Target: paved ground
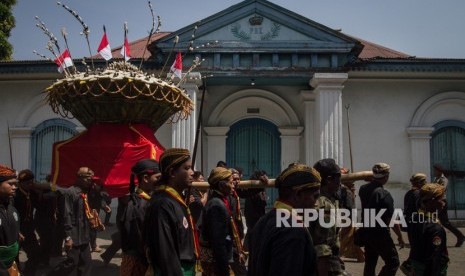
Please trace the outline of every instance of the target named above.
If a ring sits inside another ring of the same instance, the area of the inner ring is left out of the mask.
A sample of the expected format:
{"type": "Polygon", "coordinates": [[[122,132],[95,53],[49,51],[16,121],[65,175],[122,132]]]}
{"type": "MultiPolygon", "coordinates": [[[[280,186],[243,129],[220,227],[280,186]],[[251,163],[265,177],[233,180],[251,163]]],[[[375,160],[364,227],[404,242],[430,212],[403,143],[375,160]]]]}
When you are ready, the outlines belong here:
{"type": "MultiPolygon", "coordinates": [[[[454,247],[456,241],[455,237],[450,231],[446,230],[447,234],[447,242],[450,261],[449,266],[448,272],[448,276],[458,276],[465,275],[465,245],[459,248],[454,247]]],[[[347,271],[354,276],[359,276],[363,275],[363,271],[364,263],[358,263],[351,260],[345,260],[347,271]]],[[[407,244],[407,247],[399,250],[399,247],[397,247],[401,263],[407,259],[410,250],[407,244]]],[[[380,258],[377,267],[377,272],[379,272],[384,264],[384,263],[380,258]]],[[[407,238],[406,233],[403,232],[403,237],[405,242],[409,242],[407,238]]],[[[404,275],[399,269],[396,276],[404,275]]],[[[458,228],[464,233],[465,233],[465,228],[458,228]]],[[[392,236],[396,242],[395,235],[392,231],[392,236]]]]}
{"type": "MultiPolygon", "coordinates": [[[[448,248],[451,261],[449,265],[448,276],[456,276],[465,275],[465,244],[463,247],[459,248],[454,247],[456,240],[455,236],[447,230],[448,248]]],[[[121,250],[116,255],[112,260],[109,265],[105,266],[98,253],[92,253],[93,265],[91,276],[96,276],[119,275],[119,267],[121,263],[121,250]]],[[[358,263],[353,260],[345,260],[346,262],[347,271],[354,276],[359,276],[363,275],[363,269],[364,263],[358,263]]],[[[99,233],[98,243],[103,249],[107,248],[111,241],[110,236],[116,230],[114,226],[110,227],[104,232],[99,233]]],[[[401,262],[407,259],[409,248],[403,248],[405,249],[398,250],[401,262]]],[[[52,268],[42,268],[35,274],[38,276],[46,275],[47,271],[52,268]]],[[[59,262],[62,258],[52,258],[51,264],[53,265],[59,262]]],[[[380,270],[383,264],[381,258],[378,263],[377,270],[378,272],[380,270]]],[[[21,252],[20,258],[21,262],[25,260],[25,256],[23,252],[21,252]]],[[[459,228],[464,234],[465,232],[465,228],[459,228]]],[[[403,272],[398,271],[397,275],[403,275],[403,272]]],[[[403,240],[407,241],[406,235],[403,240]]]]}

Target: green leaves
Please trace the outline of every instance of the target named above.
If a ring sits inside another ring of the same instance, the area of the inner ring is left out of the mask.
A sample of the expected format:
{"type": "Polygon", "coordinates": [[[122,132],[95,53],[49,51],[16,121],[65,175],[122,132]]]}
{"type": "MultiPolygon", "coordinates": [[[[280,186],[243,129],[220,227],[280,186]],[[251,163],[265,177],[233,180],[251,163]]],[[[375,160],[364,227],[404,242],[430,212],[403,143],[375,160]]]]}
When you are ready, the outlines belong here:
{"type": "Polygon", "coordinates": [[[13,52],[13,47],[8,41],[11,31],[15,26],[15,19],[12,13],[12,6],[16,4],[16,0],[3,0],[0,4],[0,60],[10,60],[13,52]]]}

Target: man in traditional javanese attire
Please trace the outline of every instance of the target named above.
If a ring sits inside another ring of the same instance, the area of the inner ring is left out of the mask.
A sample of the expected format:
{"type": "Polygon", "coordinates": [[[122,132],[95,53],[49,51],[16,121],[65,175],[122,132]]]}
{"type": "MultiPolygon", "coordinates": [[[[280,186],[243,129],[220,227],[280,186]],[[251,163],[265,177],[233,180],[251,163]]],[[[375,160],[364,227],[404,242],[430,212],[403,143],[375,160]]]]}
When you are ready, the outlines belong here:
{"type": "MultiPolygon", "coordinates": [[[[365,262],[364,252],[359,246],[354,243],[354,237],[355,227],[351,224],[348,226],[342,227],[339,234],[340,240],[340,256],[347,258],[355,259],[359,262],[365,262]]],[[[355,199],[355,185],[353,181],[351,182],[343,182],[339,191],[338,196],[340,205],[339,207],[346,210],[350,212],[356,208],[355,199]]],[[[341,173],[345,174],[349,173],[349,170],[345,168],[341,168],[341,173]]],[[[357,218],[352,217],[352,213],[348,216],[352,221],[357,218]]]]}
{"type": "Polygon", "coordinates": [[[27,260],[24,268],[22,272],[26,275],[34,275],[35,271],[39,263],[40,255],[41,255],[39,243],[35,231],[34,218],[33,220],[34,213],[34,209],[37,208],[38,202],[38,193],[33,189],[34,181],[34,173],[30,170],[21,170],[18,175],[18,187],[14,199],[14,205],[19,214],[20,220],[20,232],[24,239],[20,244],[21,247],[27,255],[27,260]]]}
{"type": "Polygon", "coordinates": [[[182,191],[187,188],[193,182],[193,173],[191,159],[189,151],[185,149],[175,148],[165,150],[159,159],[161,175],[160,184],[156,189],[146,210],[144,238],[148,249],[149,271],[153,270],[151,275],[194,275],[199,268],[197,261],[199,260],[199,249],[198,238],[193,220],[192,215],[182,195],[182,191]]]}
{"type": "Polygon", "coordinates": [[[299,209],[314,208],[319,196],[319,192],[321,179],[319,173],[314,169],[302,164],[294,164],[287,168],[277,177],[275,185],[279,193],[279,197],[274,204],[274,208],[259,220],[252,231],[249,255],[249,260],[248,275],[254,276],[271,275],[279,276],[300,275],[317,275],[317,256],[309,230],[303,223],[303,219],[296,213],[294,209],[299,209]],[[281,226],[277,222],[282,221],[281,226]]]}
{"type": "Polygon", "coordinates": [[[218,167],[212,170],[208,179],[211,193],[203,209],[199,227],[200,231],[200,242],[201,248],[200,257],[202,262],[203,274],[207,276],[212,275],[218,276],[222,275],[229,276],[231,271],[230,265],[233,261],[233,245],[234,241],[241,243],[237,227],[234,220],[230,207],[229,197],[233,188],[233,180],[231,171],[222,167],[218,167]]]}
{"type": "MultiPolygon", "coordinates": [[[[444,209],[439,210],[439,219],[442,225],[456,236],[457,240],[455,247],[461,247],[465,241],[465,236],[458,228],[451,224],[448,215],[448,209],[447,198],[444,199],[446,204],[444,209]]],[[[432,182],[442,185],[445,189],[447,194],[448,179],[445,175],[445,168],[438,164],[433,165],[434,173],[434,179],[432,182]]]]}
{"type": "Polygon", "coordinates": [[[67,258],[52,270],[48,275],[68,275],[77,269],[77,275],[89,275],[91,268],[90,232],[92,228],[104,227],[96,214],[90,208],[88,201],[87,196],[95,180],[93,171],[87,167],[80,167],[77,173],[77,179],[74,185],[67,189],[62,190],[65,202],[64,213],[64,229],[66,234],[65,241],[65,249],[67,252],[67,258]]]}
{"type": "Polygon", "coordinates": [[[145,212],[151,198],[151,194],[161,175],[158,162],[152,159],[144,159],[137,162],[131,169],[129,196],[130,198],[126,207],[122,212],[120,219],[116,222],[121,232],[121,237],[123,256],[120,271],[120,276],[144,275],[148,267],[142,235],[144,224],[145,212]],[[134,180],[137,179],[137,187],[134,180]]]}
{"type": "MultiPolygon", "coordinates": [[[[191,188],[190,194],[187,195],[186,200],[191,211],[193,216],[194,222],[196,224],[200,217],[201,212],[207,200],[208,194],[208,192],[204,191],[199,191],[201,190],[195,188],[191,188]]],[[[205,180],[202,172],[198,171],[194,171],[193,178],[195,183],[196,182],[204,182],[205,180]]]]}
{"type": "Polygon", "coordinates": [[[0,208],[1,210],[0,215],[0,276],[14,276],[19,275],[17,264],[15,263],[15,259],[18,255],[19,249],[19,217],[17,211],[10,202],[15,194],[17,182],[18,182],[16,172],[12,169],[3,165],[0,165],[0,208]]]}
{"type": "MultiPolygon", "coordinates": [[[[374,226],[361,228],[357,231],[363,230],[362,234],[359,233],[362,238],[365,249],[365,258],[364,275],[370,276],[375,274],[376,265],[380,256],[385,263],[379,275],[395,275],[400,265],[398,253],[390,232],[390,222],[394,214],[394,201],[390,193],[384,186],[388,182],[390,173],[390,166],[385,163],[377,163],[372,167],[373,174],[373,178],[370,183],[362,185],[359,190],[359,195],[362,207],[362,217],[364,217],[364,212],[372,212],[379,213],[381,209],[385,209],[380,217],[384,224],[376,222],[374,226]]],[[[405,244],[402,237],[399,224],[394,224],[392,228],[397,236],[400,247],[403,248],[405,244]]]]}
{"type": "Polygon", "coordinates": [[[443,208],[445,208],[445,197],[446,191],[445,187],[435,183],[430,183],[422,186],[420,190],[419,211],[413,214],[413,221],[408,227],[409,234],[412,238],[410,260],[411,266],[414,272],[412,275],[432,275],[443,276],[447,275],[447,269],[449,260],[447,246],[446,233],[443,226],[441,226],[440,222],[435,215],[443,208]]]}

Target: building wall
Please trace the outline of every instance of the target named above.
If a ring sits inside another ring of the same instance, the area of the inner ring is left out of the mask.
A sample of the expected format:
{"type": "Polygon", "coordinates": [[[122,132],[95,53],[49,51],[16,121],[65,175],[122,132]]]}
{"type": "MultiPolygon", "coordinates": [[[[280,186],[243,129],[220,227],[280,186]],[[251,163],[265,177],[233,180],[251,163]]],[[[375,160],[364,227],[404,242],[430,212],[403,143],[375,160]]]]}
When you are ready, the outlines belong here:
{"type": "MultiPolygon", "coordinates": [[[[51,84],[51,80],[32,80],[25,78],[22,80],[0,80],[0,87],[2,87],[2,93],[4,95],[4,100],[0,101],[0,107],[2,120],[0,123],[0,142],[3,146],[0,150],[0,162],[11,166],[10,147],[10,143],[12,152],[13,166],[18,170],[30,168],[31,164],[30,140],[32,132],[41,123],[47,119],[62,118],[53,112],[45,100],[44,88],[51,84]]],[[[78,130],[82,129],[81,124],[74,119],[69,119],[78,126],[78,130]]]]}
{"type": "MultiPolygon", "coordinates": [[[[459,98],[465,97],[465,84],[461,81],[447,80],[413,79],[406,80],[398,79],[391,80],[378,78],[360,79],[348,79],[343,90],[343,103],[350,105],[349,111],[354,171],[369,170],[375,162],[384,162],[391,165],[391,172],[389,182],[386,187],[392,192],[397,209],[403,207],[403,196],[410,186],[409,179],[412,174],[417,172],[414,168],[414,157],[412,153],[412,142],[406,130],[411,127],[426,127],[431,128],[437,123],[443,120],[457,120],[465,123],[465,105],[459,98]],[[423,120],[414,120],[415,114],[419,114],[422,104],[428,101],[432,101],[425,113],[423,120]],[[446,101],[434,100],[436,98],[446,98],[446,101]],[[449,96],[453,90],[454,97],[449,96]]],[[[347,168],[350,164],[348,136],[346,128],[344,139],[345,160],[343,165],[347,168]]],[[[427,146],[425,156],[429,159],[429,146],[427,146]]],[[[347,127],[347,116],[344,116],[344,127],[347,127]]],[[[429,170],[423,172],[430,176],[431,174],[429,170]]],[[[358,181],[356,186],[359,187],[363,182],[358,181]]]]}
{"type": "MultiPolygon", "coordinates": [[[[434,114],[428,115],[420,125],[413,124],[415,114],[424,102],[432,98],[447,94],[452,90],[456,93],[465,95],[465,86],[463,82],[451,80],[434,80],[414,78],[405,80],[367,77],[363,78],[358,77],[347,81],[342,92],[344,106],[349,105],[349,110],[354,170],[359,171],[371,170],[374,163],[385,162],[391,164],[391,173],[389,182],[386,187],[392,192],[397,208],[402,208],[404,194],[410,188],[409,179],[411,175],[415,173],[412,152],[412,142],[407,130],[411,127],[431,127],[441,120],[447,120],[451,119],[465,122],[465,107],[461,105],[441,103],[441,107],[434,110],[434,114]]],[[[281,99],[294,111],[297,118],[297,126],[304,127],[305,108],[301,95],[301,91],[309,91],[308,87],[288,87],[284,86],[247,88],[236,86],[222,86],[210,87],[204,113],[206,117],[203,122],[208,126],[228,126],[240,119],[254,117],[267,119],[279,125],[286,121],[286,114],[281,112],[271,105],[260,103],[260,95],[242,102],[240,97],[234,102],[230,102],[221,113],[215,112],[228,96],[254,91],[263,91],[263,100],[268,101],[265,94],[270,93],[281,99]],[[261,114],[246,114],[247,107],[261,107],[261,114]],[[262,111],[265,107],[272,112],[262,111]]],[[[343,113],[344,151],[344,160],[342,166],[350,168],[350,160],[347,125],[347,114],[345,109],[343,113]]],[[[295,161],[304,162],[306,148],[305,131],[312,131],[304,129],[300,135],[300,155],[295,157],[295,161]]],[[[208,151],[218,152],[215,148],[204,148],[204,156],[208,156],[208,151]]],[[[208,165],[208,160],[204,160],[204,167],[210,169],[212,161],[208,165]]],[[[429,146],[424,153],[429,158],[429,146]]],[[[358,181],[357,186],[363,185],[363,181],[358,181]]],[[[431,175],[428,167],[425,174],[431,175]]],[[[273,101],[280,106],[284,104],[273,101]]],[[[316,160],[312,160],[309,165],[313,164],[316,160]]],[[[208,142],[204,140],[204,147],[208,142]]]]}
{"type": "MultiPolygon", "coordinates": [[[[385,162],[391,164],[391,175],[387,187],[393,194],[397,207],[402,207],[404,194],[409,188],[408,178],[415,172],[415,157],[412,153],[412,140],[409,136],[408,129],[414,127],[432,128],[435,124],[445,120],[453,120],[465,122],[465,83],[459,79],[441,77],[437,79],[424,78],[420,75],[409,78],[396,78],[353,75],[344,83],[342,94],[343,105],[351,105],[349,110],[354,171],[370,170],[375,162],[385,162]]],[[[240,119],[257,117],[271,121],[280,127],[291,127],[298,137],[298,152],[292,161],[305,162],[306,152],[317,146],[305,140],[305,132],[312,129],[305,129],[305,105],[302,96],[303,91],[309,93],[310,87],[288,86],[271,86],[249,87],[229,85],[209,86],[204,107],[203,120],[204,127],[228,127],[240,119]],[[260,107],[260,114],[247,114],[248,107],[260,107]]],[[[18,170],[30,167],[31,155],[27,141],[36,126],[47,119],[62,118],[53,112],[45,101],[45,95],[41,92],[52,82],[48,80],[25,80],[0,80],[1,92],[4,96],[4,100],[0,102],[0,111],[2,119],[0,123],[0,143],[5,146],[0,147],[0,163],[10,164],[8,129],[9,125],[14,165],[18,170]]],[[[197,168],[207,172],[211,170],[212,164],[221,159],[221,151],[215,160],[209,160],[207,156],[216,156],[216,149],[208,147],[205,128],[202,132],[202,155],[197,155],[197,168]]],[[[172,124],[166,124],[159,129],[156,134],[157,139],[167,148],[172,147],[172,124]]],[[[343,116],[344,157],[342,166],[350,168],[350,159],[347,126],[347,115],[344,109],[343,116]]],[[[70,119],[82,130],[82,125],[74,119],[70,119]]],[[[357,181],[357,187],[364,183],[357,181]]],[[[289,161],[289,156],[281,165],[289,161]]],[[[423,171],[429,176],[431,171],[423,171]]],[[[317,160],[310,160],[309,165],[317,160]]]]}

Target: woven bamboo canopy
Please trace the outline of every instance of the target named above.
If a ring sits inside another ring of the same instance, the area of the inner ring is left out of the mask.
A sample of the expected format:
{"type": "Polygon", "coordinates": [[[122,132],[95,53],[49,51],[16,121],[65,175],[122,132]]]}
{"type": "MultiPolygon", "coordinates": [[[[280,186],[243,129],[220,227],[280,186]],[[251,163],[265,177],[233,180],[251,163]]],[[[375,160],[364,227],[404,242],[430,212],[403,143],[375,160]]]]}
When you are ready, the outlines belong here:
{"type": "Polygon", "coordinates": [[[47,100],[55,113],[67,118],[74,117],[87,127],[96,123],[145,123],[155,131],[166,122],[175,122],[180,119],[186,119],[193,109],[193,103],[184,91],[175,85],[143,72],[133,65],[126,62],[112,62],[104,71],[69,73],[65,78],[58,80],[44,91],[47,95],[47,100]]]}

